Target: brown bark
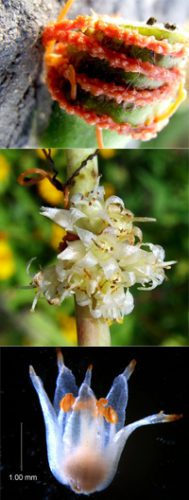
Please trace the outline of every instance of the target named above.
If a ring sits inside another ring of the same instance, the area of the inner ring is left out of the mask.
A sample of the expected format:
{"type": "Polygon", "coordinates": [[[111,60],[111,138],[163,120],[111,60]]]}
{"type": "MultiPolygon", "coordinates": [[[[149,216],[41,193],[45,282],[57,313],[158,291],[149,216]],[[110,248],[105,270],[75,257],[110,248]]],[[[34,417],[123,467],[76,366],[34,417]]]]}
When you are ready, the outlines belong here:
{"type": "Polygon", "coordinates": [[[43,51],[40,40],[40,35],[44,25],[48,23],[50,19],[56,18],[58,7],[56,0],[35,0],[31,1],[23,0],[2,0],[2,4],[0,18],[0,39],[1,43],[0,58],[0,147],[6,147],[22,146],[27,142],[27,138],[31,123],[32,113],[36,106],[37,96],[40,84],[38,79],[41,68],[42,56],[43,51]]]}

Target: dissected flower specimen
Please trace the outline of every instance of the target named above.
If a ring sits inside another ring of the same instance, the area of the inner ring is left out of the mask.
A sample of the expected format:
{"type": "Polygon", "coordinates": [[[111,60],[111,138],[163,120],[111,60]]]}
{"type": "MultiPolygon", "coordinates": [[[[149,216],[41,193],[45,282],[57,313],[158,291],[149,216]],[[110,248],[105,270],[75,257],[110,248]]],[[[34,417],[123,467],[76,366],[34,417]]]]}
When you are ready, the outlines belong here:
{"type": "Polygon", "coordinates": [[[123,201],[117,196],[112,196],[104,200],[104,188],[99,186],[99,177],[95,189],[85,195],[79,193],[74,195],[70,198],[70,209],[42,208],[41,214],[49,218],[66,230],[66,235],[60,245],[60,252],[57,257],[57,262],[53,265],[39,271],[33,278],[32,284],[38,289],[33,304],[33,309],[40,295],[44,295],[50,304],[60,305],[66,297],[75,296],[77,304],[81,306],[88,306],[91,314],[94,318],[103,318],[107,320],[119,320],[132,311],[134,306],[133,297],[129,290],[134,284],[139,284],[141,290],[150,290],[162,283],[165,277],[165,269],[169,269],[175,261],[164,262],[165,254],[161,246],[150,243],[143,243],[141,229],[135,225],[135,222],[153,221],[154,219],[135,217],[132,212],[125,208],[123,201]]]}
{"type": "Polygon", "coordinates": [[[188,35],[176,29],[176,27],[168,24],[162,25],[151,19],[146,23],[140,23],[130,24],[123,19],[93,14],[92,16],[79,16],[74,20],[64,20],[61,14],[57,23],[47,26],[43,33],[43,42],[45,50],[46,81],[52,97],[69,113],[78,115],[90,124],[95,125],[100,129],[111,129],[136,139],[148,140],[155,136],[168,122],[170,117],[184,99],[186,94],[184,90],[185,68],[189,42],[188,35]]]}
{"type": "Polygon", "coordinates": [[[179,419],[182,415],[167,415],[162,412],[144,418],[124,427],[125,419],[125,414],[128,398],[128,380],[134,369],[136,363],[134,359],[128,366],[125,371],[114,379],[112,386],[106,397],[97,400],[90,386],[92,366],[88,368],[84,380],[79,389],[76,384],[74,375],[65,365],[60,351],[58,357],[58,374],[54,399],[54,404],[52,405],[39,378],[32,367],[30,367],[30,377],[39,398],[45,422],[48,459],[50,469],[58,481],[71,488],[74,492],[88,495],[96,491],[100,491],[106,488],[114,478],[122,451],[129,436],[136,428],[146,425],[173,421],[179,419]]]}

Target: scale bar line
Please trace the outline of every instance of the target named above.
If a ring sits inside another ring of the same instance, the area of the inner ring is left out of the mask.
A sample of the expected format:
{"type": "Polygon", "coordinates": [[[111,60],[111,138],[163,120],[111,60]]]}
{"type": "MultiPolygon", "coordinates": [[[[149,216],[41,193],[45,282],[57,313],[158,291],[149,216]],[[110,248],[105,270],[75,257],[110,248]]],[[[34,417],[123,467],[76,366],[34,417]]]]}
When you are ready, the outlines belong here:
{"type": "Polygon", "coordinates": [[[20,425],[20,469],[22,473],[23,471],[23,422],[21,422],[20,425]]]}

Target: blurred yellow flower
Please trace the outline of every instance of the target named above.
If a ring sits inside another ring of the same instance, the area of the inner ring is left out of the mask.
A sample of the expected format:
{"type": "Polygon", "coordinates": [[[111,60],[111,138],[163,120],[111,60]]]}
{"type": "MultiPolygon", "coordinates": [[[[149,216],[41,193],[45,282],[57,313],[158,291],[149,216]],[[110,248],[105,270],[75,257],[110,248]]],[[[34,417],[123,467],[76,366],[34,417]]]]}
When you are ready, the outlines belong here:
{"type": "Polygon", "coordinates": [[[51,246],[56,250],[57,250],[61,241],[66,234],[66,231],[62,228],[59,226],[55,224],[53,224],[52,227],[52,232],[50,242],[51,246]]]}
{"type": "Polygon", "coordinates": [[[187,259],[183,259],[179,261],[176,267],[175,272],[178,281],[181,282],[186,279],[189,273],[189,264],[187,259]]]}
{"type": "MultiPolygon", "coordinates": [[[[36,153],[39,158],[45,160],[45,156],[42,150],[43,149],[36,149],[36,153]]],[[[54,157],[56,154],[57,150],[52,148],[51,151],[51,157],[54,157]]]]}
{"type": "Polygon", "coordinates": [[[55,188],[48,179],[49,178],[44,178],[43,180],[38,183],[38,191],[40,196],[46,201],[52,205],[58,205],[63,203],[64,197],[63,193],[55,188]]]}
{"type": "Polygon", "coordinates": [[[0,236],[0,280],[4,280],[8,279],[14,274],[15,270],[15,264],[13,254],[11,248],[9,244],[6,240],[5,238],[0,236]]]}
{"type": "Polygon", "coordinates": [[[10,165],[9,163],[3,154],[0,154],[0,182],[4,182],[2,181],[6,180],[10,173],[10,165]]]}
{"type": "Polygon", "coordinates": [[[114,195],[115,193],[115,189],[113,185],[110,183],[106,182],[104,183],[105,195],[105,199],[109,197],[114,195]]]}
{"type": "Polygon", "coordinates": [[[59,323],[62,329],[62,331],[68,342],[72,344],[77,345],[77,336],[76,321],[74,317],[72,316],[65,315],[61,313],[58,316],[59,323]]]}
{"type": "Polygon", "coordinates": [[[116,154],[116,150],[114,149],[100,149],[100,151],[99,151],[101,156],[105,159],[109,159],[113,158],[116,154]]]}
{"type": "Polygon", "coordinates": [[[166,347],[174,347],[181,346],[185,345],[185,340],[181,335],[177,334],[175,336],[171,336],[169,337],[165,340],[161,342],[161,346],[166,347]]]}

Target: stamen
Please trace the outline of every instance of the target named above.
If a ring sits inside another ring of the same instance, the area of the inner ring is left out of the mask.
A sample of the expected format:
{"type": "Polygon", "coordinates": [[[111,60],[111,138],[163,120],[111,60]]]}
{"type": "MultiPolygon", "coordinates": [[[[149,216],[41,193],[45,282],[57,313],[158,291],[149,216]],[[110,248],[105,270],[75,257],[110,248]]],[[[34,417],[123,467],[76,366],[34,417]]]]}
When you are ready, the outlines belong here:
{"type": "Polygon", "coordinates": [[[106,408],[105,409],[104,416],[107,422],[110,423],[117,424],[118,420],[118,416],[115,410],[110,406],[106,408]]]}
{"type": "Polygon", "coordinates": [[[72,393],[67,393],[62,399],[60,402],[60,408],[65,412],[67,412],[71,410],[73,405],[75,401],[75,399],[72,393]]]}
{"type": "Polygon", "coordinates": [[[102,407],[106,406],[108,403],[108,399],[104,398],[100,398],[96,403],[97,407],[100,409],[102,407]]]}
{"type": "Polygon", "coordinates": [[[96,400],[97,412],[97,416],[99,415],[103,416],[108,423],[112,423],[116,424],[118,421],[118,417],[117,413],[113,408],[112,406],[107,406],[108,402],[108,400],[104,398],[100,398],[97,402],[96,400]]]}
{"type": "Polygon", "coordinates": [[[108,404],[108,399],[104,398],[100,398],[98,402],[103,405],[104,405],[104,406],[108,404]]]}

